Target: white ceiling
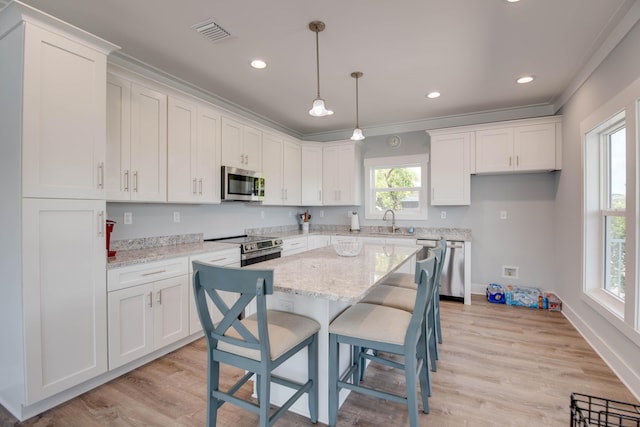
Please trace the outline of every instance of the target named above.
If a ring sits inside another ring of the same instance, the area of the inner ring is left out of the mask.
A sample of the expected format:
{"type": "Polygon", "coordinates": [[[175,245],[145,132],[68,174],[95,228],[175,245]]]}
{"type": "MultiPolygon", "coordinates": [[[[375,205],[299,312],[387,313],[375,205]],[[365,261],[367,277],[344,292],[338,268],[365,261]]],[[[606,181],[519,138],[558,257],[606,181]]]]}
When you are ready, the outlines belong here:
{"type": "Polygon", "coordinates": [[[23,0],[28,4],[121,46],[123,53],[192,84],[273,122],[296,136],[312,139],[326,133],[352,129],[355,122],[355,82],[349,73],[360,70],[365,74],[359,81],[360,103],[360,124],[367,136],[385,127],[400,130],[408,124],[446,116],[456,116],[479,112],[542,106],[553,113],[579,83],[608,37],[637,0],[522,0],[516,4],[503,0],[328,0],[186,0],[176,1],[146,0],[23,0]],[[307,26],[313,20],[324,21],[327,29],[319,34],[321,94],[335,114],[329,117],[313,118],[307,113],[316,94],[315,34],[307,26]],[[191,27],[212,17],[233,36],[211,43],[191,27]],[[269,63],[265,70],[251,69],[249,60],[259,57],[269,63]],[[514,79],[525,74],[536,75],[535,82],[518,86],[514,79]],[[424,96],[434,89],[443,95],[434,101],[424,96]]]}

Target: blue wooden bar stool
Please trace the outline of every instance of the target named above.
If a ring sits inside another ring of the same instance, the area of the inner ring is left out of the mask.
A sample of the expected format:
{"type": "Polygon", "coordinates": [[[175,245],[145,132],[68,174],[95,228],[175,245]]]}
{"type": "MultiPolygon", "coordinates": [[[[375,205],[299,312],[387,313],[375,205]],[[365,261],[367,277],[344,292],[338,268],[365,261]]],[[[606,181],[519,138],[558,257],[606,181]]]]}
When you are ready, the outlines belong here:
{"type": "Polygon", "coordinates": [[[340,390],[344,388],[376,397],[407,405],[411,427],[418,427],[418,394],[416,384],[419,378],[423,409],[428,414],[428,348],[425,342],[424,324],[426,320],[425,312],[433,295],[435,264],[434,256],[418,262],[421,271],[419,283],[412,312],[376,304],[358,303],[350,307],[332,321],[329,327],[329,425],[332,427],[336,425],[340,390]],[[361,367],[365,360],[404,370],[406,387],[406,394],[402,395],[369,387],[360,381],[361,367]],[[339,344],[347,344],[351,347],[353,354],[351,365],[341,378],[339,375],[339,344]],[[404,356],[403,363],[387,358],[387,354],[404,356]]]}
{"type": "Polygon", "coordinates": [[[193,285],[198,314],[204,330],[208,348],[208,391],[207,426],[212,427],[216,425],[218,407],[228,402],[260,415],[260,427],[271,426],[303,393],[308,395],[310,418],[314,424],[318,418],[318,333],[320,326],[315,320],[301,315],[266,308],[266,296],[273,293],[273,270],[253,270],[213,266],[193,261],[194,274],[193,285]],[[308,381],[300,383],[272,375],[272,370],[306,347],[308,355],[308,381]],[[231,365],[248,371],[241,379],[226,392],[219,389],[220,363],[231,365]],[[270,416],[270,388],[272,382],[291,388],[296,392],[270,416]],[[238,398],[235,393],[255,375],[257,382],[258,404],[238,398]],[[224,316],[217,325],[212,324],[206,295],[224,316]],[[240,298],[229,308],[221,297],[219,291],[238,293],[240,298]],[[249,303],[255,299],[257,308],[256,313],[241,320],[239,318],[249,303]]]}

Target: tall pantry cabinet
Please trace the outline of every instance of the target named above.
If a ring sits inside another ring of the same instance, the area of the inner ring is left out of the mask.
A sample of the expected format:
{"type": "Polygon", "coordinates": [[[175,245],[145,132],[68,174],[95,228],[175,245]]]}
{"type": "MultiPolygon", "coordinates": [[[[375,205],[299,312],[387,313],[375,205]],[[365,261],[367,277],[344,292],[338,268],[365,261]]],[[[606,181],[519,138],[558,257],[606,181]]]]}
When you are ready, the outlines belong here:
{"type": "Polygon", "coordinates": [[[11,2],[0,14],[0,128],[3,134],[0,146],[0,196],[3,202],[0,219],[3,228],[0,243],[0,270],[4,274],[0,291],[0,403],[20,420],[35,414],[41,406],[55,404],[56,395],[107,371],[106,347],[105,206],[104,179],[105,155],[106,55],[117,47],[19,2],[11,2]]]}

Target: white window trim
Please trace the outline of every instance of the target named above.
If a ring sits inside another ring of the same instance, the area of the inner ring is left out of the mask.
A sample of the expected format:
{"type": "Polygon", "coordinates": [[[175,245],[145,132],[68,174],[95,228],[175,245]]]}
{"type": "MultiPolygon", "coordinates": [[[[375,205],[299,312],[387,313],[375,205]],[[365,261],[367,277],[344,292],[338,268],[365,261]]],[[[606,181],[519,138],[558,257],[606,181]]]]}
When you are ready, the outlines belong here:
{"type": "MultiPolygon", "coordinates": [[[[639,120],[640,78],[594,112],[581,123],[580,130],[583,140],[582,148],[583,154],[583,169],[594,171],[603,167],[598,163],[601,156],[594,156],[589,151],[596,144],[602,146],[594,139],[599,137],[597,133],[603,131],[613,123],[623,113],[627,129],[627,194],[626,225],[627,229],[626,248],[626,272],[627,284],[624,302],[603,289],[603,264],[592,260],[599,260],[601,249],[599,245],[602,240],[600,199],[593,197],[587,197],[586,189],[599,187],[600,173],[583,173],[583,245],[582,300],[590,306],[634,341],[639,341],[640,322],[639,318],[640,294],[638,279],[638,231],[637,213],[635,208],[638,189],[635,184],[638,173],[638,153],[635,146],[639,120]],[[594,232],[596,226],[599,232],[594,232]]],[[[601,188],[599,197],[603,196],[601,188]]]]}
{"type": "Polygon", "coordinates": [[[428,220],[428,180],[427,182],[429,157],[427,153],[418,155],[368,158],[364,159],[365,219],[377,219],[381,220],[383,216],[382,212],[375,210],[375,197],[373,197],[373,189],[371,185],[373,168],[405,166],[413,164],[421,166],[421,185],[419,193],[420,203],[420,207],[418,211],[404,212],[398,211],[395,216],[396,220],[428,220]]]}

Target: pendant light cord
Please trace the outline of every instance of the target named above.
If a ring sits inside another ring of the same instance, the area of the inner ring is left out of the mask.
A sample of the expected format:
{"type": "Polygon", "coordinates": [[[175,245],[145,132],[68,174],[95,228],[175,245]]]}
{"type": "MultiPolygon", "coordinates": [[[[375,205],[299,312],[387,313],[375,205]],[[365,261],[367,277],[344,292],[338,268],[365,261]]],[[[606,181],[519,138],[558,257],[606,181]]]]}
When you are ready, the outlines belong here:
{"type": "Polygon", "coordinates": [[[359,102],[358,87],[358,83],[359,77],[356,77],[356,121],[356,128],[359,128],[359,102]]]}
{"type": "Polygon", "coordinates": [[[317,98],[320,98],[320,87],[319,66],[319,38],[318,33],[319,33],[316,29],[315,33],[316,37],[316,54],[317,74],[317,98]]]}

